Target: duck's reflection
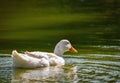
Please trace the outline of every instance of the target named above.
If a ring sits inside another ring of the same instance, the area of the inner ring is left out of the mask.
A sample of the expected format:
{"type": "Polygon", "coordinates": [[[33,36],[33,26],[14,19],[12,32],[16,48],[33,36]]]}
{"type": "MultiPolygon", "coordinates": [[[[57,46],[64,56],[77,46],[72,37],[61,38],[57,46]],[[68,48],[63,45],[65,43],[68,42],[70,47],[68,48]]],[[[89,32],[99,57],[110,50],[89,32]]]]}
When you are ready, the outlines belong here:
{"type": "Polygon", "coordinates": [[[44,83],[49,82],[70,82],[74,83],[77,82],[77,72],[76,74],[77,70],[77,66],[56,66],[54,67],[50,67],[35,69],[15,69],[13,70],[12,83],[33,83],[33,82],[35,83],[46,82],[44,83]]]}

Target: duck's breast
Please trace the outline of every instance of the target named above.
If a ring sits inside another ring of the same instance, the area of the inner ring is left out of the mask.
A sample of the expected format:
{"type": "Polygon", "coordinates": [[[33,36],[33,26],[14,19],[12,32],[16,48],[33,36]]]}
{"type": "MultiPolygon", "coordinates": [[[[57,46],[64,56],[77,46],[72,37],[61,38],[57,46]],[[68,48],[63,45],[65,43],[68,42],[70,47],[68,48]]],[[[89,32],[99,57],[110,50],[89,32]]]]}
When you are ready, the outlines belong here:
{"type": "Polygon", "coordinates": [[[63,58],[58,56],[54,54],[50,54],[48,55],[49,57],[49,61],[50,65],[64,65],[65,64],[65,60],[63,58]]]}

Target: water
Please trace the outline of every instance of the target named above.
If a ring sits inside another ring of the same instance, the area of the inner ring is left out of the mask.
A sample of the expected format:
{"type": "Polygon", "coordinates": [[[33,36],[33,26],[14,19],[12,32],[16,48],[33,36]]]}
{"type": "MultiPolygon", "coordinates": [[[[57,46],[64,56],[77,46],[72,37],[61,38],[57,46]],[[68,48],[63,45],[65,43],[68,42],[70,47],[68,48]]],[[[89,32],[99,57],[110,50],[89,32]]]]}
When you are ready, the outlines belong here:
{"type": "MultiPolygon", "coordinates": [[[[80,53],[76,55],[65,54],[64,56],[66,63],[66,65],[62,66],[55,66],[42,68],[30,69],[17,69],[12,67],[12,59],[10,56],[10,54],[0,54],[0,82],[3,83],[39,83],[43,82],[50,83],[87,83],[119,83],[120,81],[120,59],[119,52],[118,52],[111,54],[103,54],[103,52],[102,52],[98,54],[80,54],[80,53]]],[[[106,48],[104,49],[112,48],[113,50],[113,47],[115,52],[115,49],[120,49],[120,47],[116,47],[110,46],[111,47],[103,46],[94,46],[92,47],[97,47],[97,49],[102,48],[100,49],[106,48]]]]}

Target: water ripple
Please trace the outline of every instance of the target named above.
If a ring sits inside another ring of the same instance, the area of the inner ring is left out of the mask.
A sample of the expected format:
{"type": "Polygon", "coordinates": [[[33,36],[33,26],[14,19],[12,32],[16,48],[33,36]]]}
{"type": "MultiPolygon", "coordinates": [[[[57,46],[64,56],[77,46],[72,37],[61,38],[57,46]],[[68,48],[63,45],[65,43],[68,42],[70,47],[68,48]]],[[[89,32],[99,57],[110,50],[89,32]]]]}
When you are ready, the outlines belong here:
{"type": "Polygon", "coordinates": [[[69,55],[71,56],[66,55],[65,61],[66,59],[66,65],[61,67],[51,67],[47,68],[29,69],[13,69],[12,66],[12,58],[7,56],[11,56],[9,55],[6,56],[8,57],[0,57],[0,83],[11,83],[9,82],[16,83],[20,83],[18,82],[26,83],[30,83],[37,82],[35,83],[44,82],[48,83],[51,82],[56,82],[65,83],[63,82],[72,83],[102,83],[100,82],[107,83],[119,83],[120,81],[120,64],[119,59],[120,59],[119,55],[112,55],[94,54],[88,54],[84,55],[74,56],[69,55]]]}

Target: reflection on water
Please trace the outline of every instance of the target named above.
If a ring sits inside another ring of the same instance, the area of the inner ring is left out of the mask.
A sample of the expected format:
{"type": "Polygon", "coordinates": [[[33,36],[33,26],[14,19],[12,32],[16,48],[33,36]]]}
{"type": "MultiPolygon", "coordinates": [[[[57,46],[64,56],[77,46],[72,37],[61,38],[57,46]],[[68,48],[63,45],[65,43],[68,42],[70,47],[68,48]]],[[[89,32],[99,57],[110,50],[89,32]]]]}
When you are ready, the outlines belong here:
{"type": "Polygon", "coordinates": [[[7,57],[1,57],[0,58],[0,83],[10,83],[8,82],[17,83],[40,83],[42,82],[49,83],[53,82],[52,83],[58,82],[63,83],[83,83],[119,83],[120,81],[120,57],[119,55],[115,55],[97,54],[79,54],[79,56],[76,56],[66,55],[65,62],[66,60],[66,65],[64,66],[46,67],[46,68],[28,69],[14,69],[11,67],[12,61],[12,60],[9,56],[11,55],[7,55],[7,57]]]}
{"type": "Polygon", "coordinates": [[[62,68],[64,67],[59,67],[57,66],[55,67],[50,67],[35,69],[29,69],[31,70],[27,69],[17,69],[13,71],[12,82],[13,83],[19,82],[26,83],[31,83],[36,82],[34,83],[45,82],[66,82],[67,79],[69,83],[70,82],[74,82],[75,80],[76,78],[77,80],[76,71],[76,66],[70,67],[72,66],[69,66],[69,70],[62,68]]]}

